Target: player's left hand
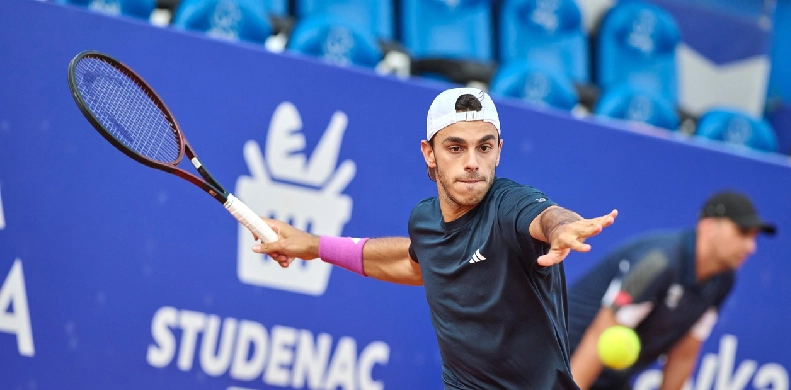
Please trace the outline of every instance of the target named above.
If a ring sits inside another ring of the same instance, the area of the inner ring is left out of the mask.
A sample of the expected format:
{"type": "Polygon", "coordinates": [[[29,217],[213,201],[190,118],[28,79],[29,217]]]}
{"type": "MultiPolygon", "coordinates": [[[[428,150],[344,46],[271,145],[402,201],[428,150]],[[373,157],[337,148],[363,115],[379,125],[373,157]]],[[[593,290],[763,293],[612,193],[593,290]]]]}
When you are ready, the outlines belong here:
{"type": "Polygon", "coordinates": [[[612,210],[610,213],[600,217],[589,219],[583,219],[565,224],[558,227],[557,233],[553,235],[548,253],[539,257],[537,260],[540,266],[550,266],[558,263],[564,260],[571,250],[582,252],[588,252],[591,248],[590,244],[585,244],[586,239],[598,234],[605,228],[613,224],[618,214],[618,210],[612,210]]]}

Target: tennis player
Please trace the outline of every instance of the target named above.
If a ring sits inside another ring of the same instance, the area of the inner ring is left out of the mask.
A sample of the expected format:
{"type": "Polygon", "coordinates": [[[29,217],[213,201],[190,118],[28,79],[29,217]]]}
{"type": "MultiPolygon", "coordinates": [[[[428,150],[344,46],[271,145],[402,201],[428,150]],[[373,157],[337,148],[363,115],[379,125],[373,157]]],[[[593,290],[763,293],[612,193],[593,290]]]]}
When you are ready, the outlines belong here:
{"type": "Polygon", "coordinates": [[[446,389],[578,389],[571,376],[567,330],[566,284],[562,261],[570,251],[588,252],[592,248],[584,241],[613,223],[618,211],[594,219],[584,219],[575,213],[559,206],[538,189],[494,176],[502,148],[499,118],[493,101],[485,92],[471,87],[445,90],[435,98],[428,111],[427,138],[420,144],[431,179],[437,182],[438,196],[421,201],[412,211],[408,225],[409,238],[356,239],[311,235],[278,221],[266,220],[282,237],[279,241],[254,246],[253,251],[269,254],[284,267],[295,258],[322,260],[365,276],[396,283],[424,286],[442,358],[442,376],[446,389]]]}
{"type": "Polygon", "coordinates": [[[756,249],[756,236],[760,233],[775,234],[775,226],[762,220],[748,197],[738,192],[724,191],[713,195],[704,203],[695,229],[679,231],[651,232],[626,243],[603,259],[569,289],[569,337],[573,353],[571,361],[575,379],[582,389],[630,389],[633,375],[654,363],[660,355],[665,355],[661,390],[682,389],[693,369],[701,347],[717,321],[718,313],[733,286],[736,271],[756,249]],[[619,371],[603,368],[596,352],[597,340],[604,329],[616,324],[621,324],[635,329],[641,341],[641,350],[637,362],[630,368],[619,371]]]}

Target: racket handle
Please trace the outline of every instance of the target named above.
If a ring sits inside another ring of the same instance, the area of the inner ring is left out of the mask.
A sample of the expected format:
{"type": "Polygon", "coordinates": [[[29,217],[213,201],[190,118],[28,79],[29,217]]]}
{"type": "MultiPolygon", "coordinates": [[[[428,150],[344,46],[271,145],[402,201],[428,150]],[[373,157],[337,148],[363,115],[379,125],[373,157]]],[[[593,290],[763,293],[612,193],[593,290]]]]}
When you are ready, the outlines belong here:
{"type": "Polygon", "coordinates": [[[270,242],[277,241],[278,236],[259,216],[240,200],[231,194],[228,194],[227,200],[224,204],[225,208],[241,223],[257,237],[265,242],[270,242]]]}

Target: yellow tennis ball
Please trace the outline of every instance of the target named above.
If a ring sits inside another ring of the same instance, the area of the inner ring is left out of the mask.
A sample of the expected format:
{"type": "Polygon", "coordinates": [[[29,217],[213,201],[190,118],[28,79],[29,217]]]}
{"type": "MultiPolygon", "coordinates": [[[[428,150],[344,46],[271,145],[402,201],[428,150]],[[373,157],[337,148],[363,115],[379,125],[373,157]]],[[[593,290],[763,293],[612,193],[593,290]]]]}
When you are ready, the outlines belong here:
{"type": "Polygon", "coordinates": [[[629,367],[637,360],[640,350],[640,342],[638,337],[632,329],[624,326],[616,325],[605,330],[600,337],[597,344],[597,348],[600,359],[603,365],[610,368],[618,370],[624,369],[629,367]]]}

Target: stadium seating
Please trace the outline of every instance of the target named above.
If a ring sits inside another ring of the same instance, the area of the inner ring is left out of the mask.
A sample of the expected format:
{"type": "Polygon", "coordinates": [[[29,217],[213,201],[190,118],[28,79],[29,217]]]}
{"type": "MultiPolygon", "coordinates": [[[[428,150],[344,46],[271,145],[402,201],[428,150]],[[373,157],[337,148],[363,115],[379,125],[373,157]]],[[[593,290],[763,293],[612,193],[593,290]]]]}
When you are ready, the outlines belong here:
{"type": "Polygon", "coordinates": [[[572,81],[562,73],[545,66],[527,62],[519,61],[500,68],[493,77],[490,89],[491,94],[517,98],[539,106],[548,106],[569,111],[575,108],[578,103],[578,99],[572,81]]]}
{"type": "Polygon", "coordinates": [[[672,102],[659,95],[654,94],[638,88],[631,88],[627,86],[622,86],[605,92],[598,102],[595,108],[595,114],[618,119],[649,124],[658,127],[670,130],[678,130],[679,124],[679,116],[672,102]]]}
{"type": "Polygon", "coordinates": [[[58,3],[65,4],[69,4],[83,6],[98,12],[113,15],[124,15],[144,19],[148,19],[153,11],[156,7],[156,0],[57,0],[58,3]]]}
{"type": "Polygon", "coordinates": [[[273,30],[264,1],[255,0],[183,0],[178,6],[173,22],[173,26],[186,30],[203,32],[216,38],[234,41],[244,41],[256,43],[264,43],[272,34],[273,30]]]}
{"type": "Polygon", "coordinates": [[[589,79],[589,54],[588,41],[583,29],[580,10],[575,0],[504,0],[500,8],[499,35],[499,57],[501,63],[510,63],[517,60],[524,60],[561,70],[576,83],[587,83],[589,79]]]}
{"type": "Polygon", "coordinates": [[[402,0],[400,13],[402,34],[401,40],[414,58],[435,58],[439,57],[488,61],[493,59],[492,14],[490,0],[402,0]]]}
{"type": "Polygon", "coordinates": [[[493,40],[493,27],[492,0],[400,0],[398,9],[401,34],[400,41],[413,59],[412,72],[417,75],[432,74],[444,75],[449,81],[462,84],[472,81],[488,83],[494,71],[493,40]]]}
{"type": "Polygon", "coordinates": [[[296,0],[294,5],[296,19],[302,19],[321,14],[328,15],[340,18],[360,30],[369,31],[379,39],[390,40],[394,39],[394,12],[392,0],[296,0]]]}
{"type": "Polygon", "coordinates": [[[262,3],[263,3],[267,13],[279,17],[287,17],[290,13],[290,8],[289,6],[290,0],[257,0],[262,3]]]}
{"type": "Polygon", "coordinates": [[[381,61],[383,56],[373,35],[368,31],[360,29],[342,19],[325,15],[316,15],[299,21],[295,27],[289,39],[287,49],[296,52],[319,58],[326,62],[341,66],[354,65],[369,67],[373,68],[381,61]]]}
{"type": "Polygon", "coordinates": [[[775,104],[769,107],[766,114],[766,118],[773,129],[777,138],[778,144],[778,152],[787,155],[791,155],[791,104],[786,103],[784,104],[775,104]]]}
{"type": "Polygon", "coordinates": [[[776,135],[770,125],[766,120],[754,117],[738,110],[725,108],[714,108],[702,115],[697,124],[696,135],[703,138],[726,142],[731,144],[742,145],[753,149],[770,152],[778,152],[778,143],[776,135]]]}
{"type": "Polygon", "coordinates": [[[621,1],[608,11],[602,21],[598,32],[597,47],[597,58],[595,66],[596,82],[604,92],[624,84],[661,96],[675,104],[678,97],[678,85],[676,50],[681,38],[679,27],[671,15],[657,6],[637,1],[621,1]]]}

